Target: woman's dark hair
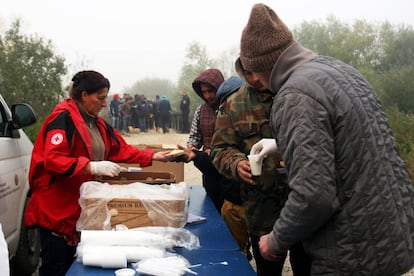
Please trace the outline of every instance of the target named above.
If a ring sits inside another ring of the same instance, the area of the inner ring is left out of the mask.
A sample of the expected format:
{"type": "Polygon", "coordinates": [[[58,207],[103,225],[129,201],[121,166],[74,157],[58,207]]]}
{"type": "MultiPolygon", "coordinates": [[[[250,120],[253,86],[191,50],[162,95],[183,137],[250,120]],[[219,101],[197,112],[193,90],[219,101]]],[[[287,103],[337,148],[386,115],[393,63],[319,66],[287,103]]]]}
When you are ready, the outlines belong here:
{"type": "Polygon", "coordinates": [[[99,73],[95,71],[80,71],[74,75],[72,79],[73,83],[72,87],[70,91],[70,97],[75,98],[73,99],[80,100],[82,91],[86,91],[89,95],[97,92],[103,88],[110,88],[110,84],[109,80],[99,73]]]}

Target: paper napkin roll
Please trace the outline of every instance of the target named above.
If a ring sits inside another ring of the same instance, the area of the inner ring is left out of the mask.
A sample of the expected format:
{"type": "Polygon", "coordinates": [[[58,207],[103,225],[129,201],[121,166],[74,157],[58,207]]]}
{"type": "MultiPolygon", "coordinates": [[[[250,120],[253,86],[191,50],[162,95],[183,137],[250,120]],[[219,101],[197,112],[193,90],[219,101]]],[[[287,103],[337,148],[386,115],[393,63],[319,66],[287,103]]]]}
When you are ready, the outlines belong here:
{"type": "Polygon", "coordinates": [[[104,251],[100,250],[100,247],[90,247],[83,251],[82,262],[85,266],[94,266],[104,268],[123,268],[127,267],[127,258],[125,250],[119,248],[113,247],[111,251],[104,250],[104,251]]]}
{"type": "Polygon", "coordinates": [[[148,233],[141,231],[116,231],[94,230],[85,230],[81,232],[81,244],[100,245],[123,245],[128,246],[132,245],[137,246],[148,246],[169,245],[168,241],[163,236],[158,234],[148,233]]]}
{"type": "Polygon", "coordinates": [[[84,255],[90,255],[94,254],[105,257],[106,256],[111,255],[115,252],[120,255],[125,255],[128,262],[136,262],[143,259],[148,258],[156,258],[154,257],[163,258],[166,254],[166,250],[163,248],[152,247],[132,246],[110,246],[90,245],[86,245],[80,244],[77,248],[77,257],[79,261],[83,263],[84,255]]]}

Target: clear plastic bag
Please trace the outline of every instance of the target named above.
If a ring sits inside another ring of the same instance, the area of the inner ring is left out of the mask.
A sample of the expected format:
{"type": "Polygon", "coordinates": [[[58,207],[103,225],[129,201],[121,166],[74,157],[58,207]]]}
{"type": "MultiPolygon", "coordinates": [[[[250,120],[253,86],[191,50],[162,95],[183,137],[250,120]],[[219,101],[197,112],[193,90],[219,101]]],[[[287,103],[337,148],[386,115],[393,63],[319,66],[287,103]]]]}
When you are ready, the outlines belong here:
{"type": "Polygon", "coordinates": [[[127,262],[134,262],[150,258],[153,259],[163,260],[169,256],[167,250],[171,250],[175,247],[183,247],[190,250],[196,249],[200,247],[199,238],[187,230],[182,228],[160,227],[143,227],[134,229],[114,231],[108,230],[85,230],[81,232],[81,241],[77,247],[77,260],[85,265],[106,268],[119,268],[126,267],[127,262]]]}
{"type": "Polygon", "coordinates": [[[189,187],[185,182],[158,185],[148,184],[138,182],[124,185],[112,185],[95,181],[88,181],[81,184],[79,203],[81,207],[81,213],[77,223],[77,230],[110,230],[117,224],[131,223],[126,227],[147,226],[160,226],[183,227],[186,223],[188,215],[189,187]]]}

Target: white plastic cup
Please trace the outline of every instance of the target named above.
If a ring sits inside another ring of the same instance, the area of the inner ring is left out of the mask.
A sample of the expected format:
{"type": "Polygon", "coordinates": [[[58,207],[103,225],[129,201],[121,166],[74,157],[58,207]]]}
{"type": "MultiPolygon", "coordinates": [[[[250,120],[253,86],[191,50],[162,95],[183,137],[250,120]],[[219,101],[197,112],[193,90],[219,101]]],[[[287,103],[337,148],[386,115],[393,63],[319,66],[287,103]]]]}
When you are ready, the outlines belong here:
{"type": "Polygon", "coordinates": [[[115,271],[115,275],[118,276],[134,276],[135,274],[135,270],[130,268],[121,268],[123,269],[119,269],[115,271]]]}
{"type": "Polygon", "coordinates": [[[258,155],[249,155],[246,157],[248,157],[250,164],[251,170],[251,174],[254,176],[260,176],[262,172],[262,168],[263,158],[259,158],[261,157],[258,155]]]}

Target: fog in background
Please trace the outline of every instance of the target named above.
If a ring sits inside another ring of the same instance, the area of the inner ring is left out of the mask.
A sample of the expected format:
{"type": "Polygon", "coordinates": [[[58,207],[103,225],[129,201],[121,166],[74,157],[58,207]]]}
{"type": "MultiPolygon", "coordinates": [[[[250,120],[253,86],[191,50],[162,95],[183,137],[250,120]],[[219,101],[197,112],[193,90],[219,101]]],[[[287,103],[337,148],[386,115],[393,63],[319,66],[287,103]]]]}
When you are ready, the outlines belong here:
{"type": "MultiPolygon", "coordinates": [[[[17,18],[22,19],[21,32],[27,35],[36,35],[52,41],[57,54],[64,56],[71,75],[80,69],[91,69],[99,71],[111,80],[111,92],[120,91],[131,86],[137,81],[146,77],[168,79],[175,83],[179,76],[185,54],[190,43],[197,42],[206,47],[212,57],[232,48],[238,48],[242,30],[247,22],[252,5],[258,1],[242,0],[211,0],[207,1],[191,0],[172,1],[164,0],[141,1],[131,0],[75,0],[67,1],[45,0],[0,0],[0,34],[9,28],[12,21],[17,18]]],[[[341,1],[319,0],[302,0],[298,1],[261,1],[276,11],[280,18],[291,28],[304,21],[322,20],[331,15],[351,24],[354,19],[365,19],[370,22],[381,22],[388,21],[393,24],[414,25],[414,1],[410,0],[385,1],[381,0],[355,0],[341,1]]]]}

